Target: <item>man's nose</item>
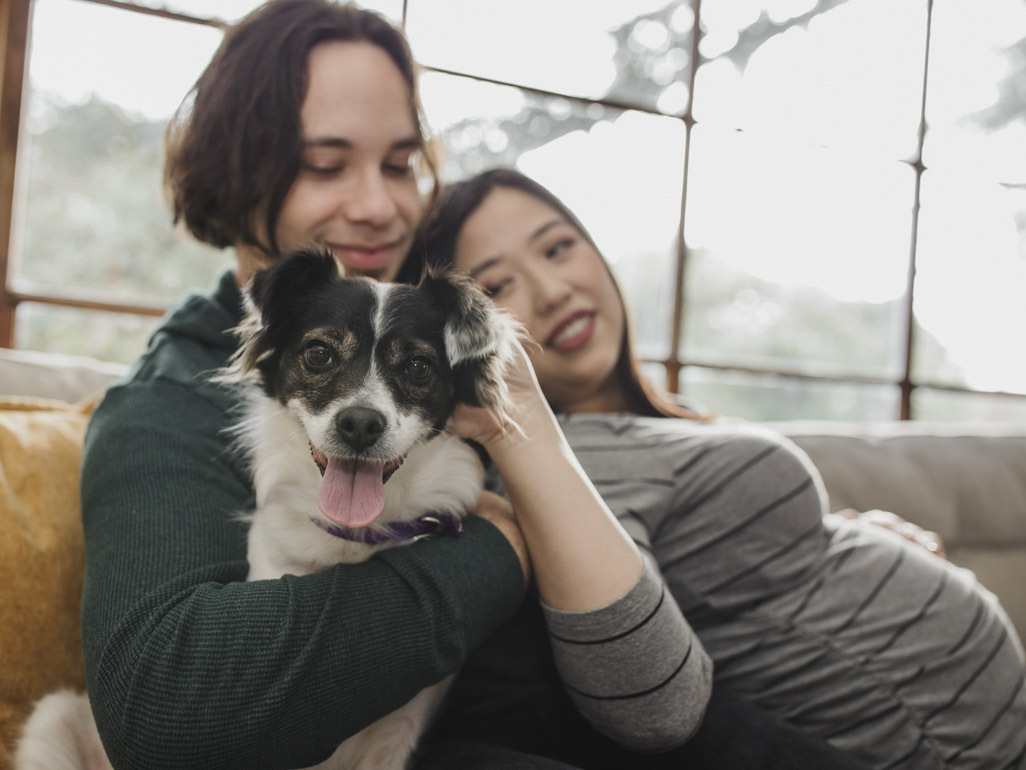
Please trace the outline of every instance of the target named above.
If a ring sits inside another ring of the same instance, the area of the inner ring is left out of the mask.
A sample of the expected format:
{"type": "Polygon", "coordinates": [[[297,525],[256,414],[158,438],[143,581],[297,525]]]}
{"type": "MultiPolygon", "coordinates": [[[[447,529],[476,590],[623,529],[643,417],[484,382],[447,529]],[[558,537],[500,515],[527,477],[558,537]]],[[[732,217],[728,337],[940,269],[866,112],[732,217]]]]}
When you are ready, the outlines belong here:
{"type": "Polygon", "coordinates": [[[378,227],[389,225],[397,216],[398,208],[389,185],[382,172],[377,169],[361,171],[354,185],[348,192],[344,205],[344,212],[347,219],[354,222],[366,223],[378,227]]]}

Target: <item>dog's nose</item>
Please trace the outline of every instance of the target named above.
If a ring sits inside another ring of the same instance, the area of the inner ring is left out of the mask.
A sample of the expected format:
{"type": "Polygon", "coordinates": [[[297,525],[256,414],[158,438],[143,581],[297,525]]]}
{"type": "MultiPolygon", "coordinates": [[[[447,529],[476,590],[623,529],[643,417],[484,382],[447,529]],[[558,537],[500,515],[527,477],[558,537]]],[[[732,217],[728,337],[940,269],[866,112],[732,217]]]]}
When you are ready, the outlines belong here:
{"type": "Polygon", "coordinates": [[[336,425],[339,433],[343,440],[350,445],[353,450],[359,452],[371,446],[378,441],[385,428],[385,418],[381,413],[373,409],[362,407],[349,407],[338,414],[336,418],[336,425]]]}

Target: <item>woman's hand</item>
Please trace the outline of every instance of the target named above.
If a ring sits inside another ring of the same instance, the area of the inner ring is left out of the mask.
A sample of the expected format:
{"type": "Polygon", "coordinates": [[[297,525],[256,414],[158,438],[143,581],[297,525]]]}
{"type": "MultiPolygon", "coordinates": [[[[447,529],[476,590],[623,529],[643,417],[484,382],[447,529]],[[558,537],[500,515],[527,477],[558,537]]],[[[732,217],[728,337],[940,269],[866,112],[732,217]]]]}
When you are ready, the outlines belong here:
{"type": "Polygon", "coordinates": [[[505,382],[509,390],[510,401],[506,420],[501,420],[490,410],[465,404],[458,404],[446,428],[450,433],[480,443],[494,458],[496,451],[504,447],[514,446],[529,439],[551,438],[558,439],[560,435],[557,424],[544,396],[527,354],[521,343],[516,341],[513,364],[506,372],[505,382]]]}
{"type": "Polygon", "coordinates": [[[896,533],[904,538],[925,548],[932,553],[942,558],[948,558],[940,535],[936,532],[927,530],[893,513],[880,510],[872,510],[861,513],[853,509],[845,509],[838,512],[841,516],[851,519],[859,519],[883,527],[896,533]]]}
{"type": "Polygon", "coordinates": [[[487,409],[458,405],[446,428],[450,433],[477,441],[485,448],[501,474],[530,558],[530,567],[542,599],[552,608],[570,611],[588,611],[607,605],[625,595],[637,582],[642,572],[642,556],[584,474],[544,396],[523,346],[517,343],[515,360],[505,379],[511,395],[508,419],[499,418],[487,409]]]}

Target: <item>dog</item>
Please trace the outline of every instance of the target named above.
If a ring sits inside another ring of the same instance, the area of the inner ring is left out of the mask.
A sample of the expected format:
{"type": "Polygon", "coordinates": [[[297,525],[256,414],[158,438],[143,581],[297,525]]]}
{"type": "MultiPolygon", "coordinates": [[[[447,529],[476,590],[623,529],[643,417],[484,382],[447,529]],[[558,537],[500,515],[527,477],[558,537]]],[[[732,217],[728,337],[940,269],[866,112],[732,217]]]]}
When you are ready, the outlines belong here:
{"type": "MultiPolygon", "coordinates": [[[[256,509],[241,516],[251,523],[247,543],[250,581],[313,573],[340,563],[359,563],[383,549],[408,544],[430,535],[460,532],[462,518],[475,507],[483,487],[483,466],[473,448],[443,430],[458,402],[486,407],[504,424],[511,424],[504,374],[512,360],[519,331],[511,317],[498,310],[466,276],[428,271],[417,286],[374,282],[365,278],[343,277],[332,254],[304,249],[255,274],[245,290],[246,318],[237,330],[242,342],[233,360],[214,379],[240,388],[242,411],[232,442],[248,459],[255,489],[256,509]]],[[[15,770],[107,767],[84,695],[63,692],[44,697],[26,726],[15,770]]],[[[453,677],[420,692],[409,703],[343,742],[318,768],[404,770],[453,677]]]]}

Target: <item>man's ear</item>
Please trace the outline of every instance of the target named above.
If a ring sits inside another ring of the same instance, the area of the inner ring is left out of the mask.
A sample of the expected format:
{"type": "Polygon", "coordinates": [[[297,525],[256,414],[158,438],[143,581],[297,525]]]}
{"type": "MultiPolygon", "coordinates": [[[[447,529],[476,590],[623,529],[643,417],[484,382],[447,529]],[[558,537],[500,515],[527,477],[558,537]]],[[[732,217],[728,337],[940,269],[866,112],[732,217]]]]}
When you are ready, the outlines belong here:
{"type": "Polygon", "coordinates": [[[456,376],[456,397],[458,401],[503,412],[508,405],[508,392],[505,382],[505,373],[513,358],[518,326],[511,316],[497,308],[469,277],[451,272],[437,272],[429,268],[422,278],[419,288],[430,293],[447,314],[444,330],[446,353],[456,376]]]}

